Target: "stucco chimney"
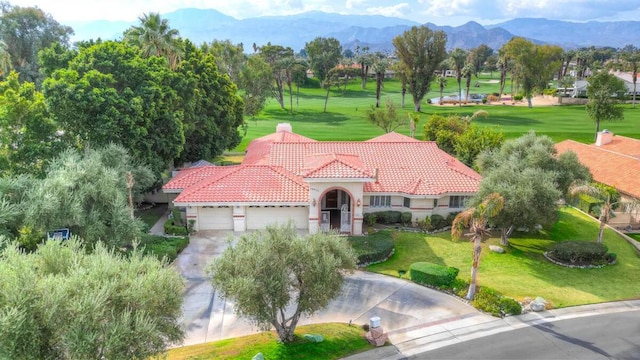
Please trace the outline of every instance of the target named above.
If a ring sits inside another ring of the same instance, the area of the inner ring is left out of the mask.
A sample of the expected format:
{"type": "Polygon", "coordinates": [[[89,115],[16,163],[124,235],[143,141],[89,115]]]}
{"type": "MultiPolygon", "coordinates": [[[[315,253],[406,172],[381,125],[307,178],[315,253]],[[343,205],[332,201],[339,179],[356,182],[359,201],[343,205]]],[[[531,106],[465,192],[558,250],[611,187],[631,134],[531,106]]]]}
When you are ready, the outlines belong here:
{"type": "Polygon", "coordinates": [[[290,123],[279,123],[276,128],[276,132],[287,132],[292,133],[292,127],[290,123]]]}
{"type": "Polygon", "coordinates": [[[600,146],[605,145],[611,142],[613,137],[613,133],[612,133],[606,129],[602,131],[597,133],[596,143],[596,146],[600,146]]]}

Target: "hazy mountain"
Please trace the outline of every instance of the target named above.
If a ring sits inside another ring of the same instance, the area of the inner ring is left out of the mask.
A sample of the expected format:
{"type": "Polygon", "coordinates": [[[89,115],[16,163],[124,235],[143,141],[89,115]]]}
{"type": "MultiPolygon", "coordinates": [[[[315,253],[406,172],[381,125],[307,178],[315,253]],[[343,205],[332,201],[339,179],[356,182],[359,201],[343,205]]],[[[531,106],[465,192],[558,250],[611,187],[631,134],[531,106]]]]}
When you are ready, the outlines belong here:
{"type": "MultiPolygon", "coordinates": [[[[319,36],[337,38],[345,48],[353,49],[357,46],[368,46],[374,51],[393,51],[391,39],[418,24],[408,20],[390,17],[363,15],[342,15],[315,11],[289,16],[269,16],[238,20],[212,9],[181,9],[161,16],[169,20],[170,27],[179,30],[181,35],[198,44],[216,39],[223,40],[229,39],[234,43],[243,43],[245,51],[249,52],[253,43],[260,45],[268,43],[290,46],[297,52],[308,42],[319,36]]],[[[516,19],[499,24],[485,26],[473,21],[457,27],[443,26],[428,23],[424,24],[434,30],[441,30],[447,33],[447,49],[458,47],[466,49],[486,44],[496,50],[514,36],[522,36],[538,43],[552,43],[568,48],[593,45],[621,47],[628,43],[636,42],[640,31],[640,22],[599,22],[579,23],[526,18],[528,19],[516,19]]],[[[77,32],[72,40],[85,40],[98,38],[109,39],[118,39],[126,29],[139,22],[123,22],[95,21],[89,22],[67,23],[77,32]]]]}
{"type": "Polygon", "coordinates": [[[534,38],[544,42],[558,44],[565,47],[609,46],[618,48],[630,44],[638,45],[638,40],[640,37],[640,22],[636,21],[604,22],[591,21],[584,23],[569,22],[536,18],[520,18],[493,25],[485,26],[489,29],[494,28],[501,28],[519,36],[534,38]]]}

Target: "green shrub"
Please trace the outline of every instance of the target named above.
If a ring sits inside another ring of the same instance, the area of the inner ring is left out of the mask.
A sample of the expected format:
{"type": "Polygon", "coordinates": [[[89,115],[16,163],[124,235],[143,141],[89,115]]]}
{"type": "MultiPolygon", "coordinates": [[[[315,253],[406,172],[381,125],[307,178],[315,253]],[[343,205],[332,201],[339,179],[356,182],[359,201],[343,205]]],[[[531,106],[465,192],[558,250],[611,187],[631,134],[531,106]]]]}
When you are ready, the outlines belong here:
{"type": "Polygon", "coordinates": [[[451,285],[457,276],[459,272],[458,268],[444,266],[427,262],[418,262],[410,265],[410,276],[411,280],[417,283],[425,285],[430,285],[438,287],[444,286],[447,287],[451,285]]]}
{"type": "Polygon", "coordinates": [[[607,251],[607,247],[600,243],[585,241],[563,241],[555,244],[549,253],[551,257],[562,262],[571,264],[576,263],[587,263],[592,264],[604,261],[607,251]]]}
{"type": "Polygon", "coordinates": [[[523,98],[523,95],[516,95],[512,98],[516,101],[520,101],[523,100],[524,96],[523,98]]]}
{"type": "Polygon", "coordinates": [[[186,248],[189,243],[189,237],[166,237],[154,235],[146,235],[143,239],[140,245],[143,249],[143,253],[153,255],[160,259],[165,258],[170,262],[176,259],[179,253],[186,248]]]}
{"type": "Polygon", "coordinates": [[[176,207],[175,206],[172,210],[172,219],[174,223],[176,226],[180,226],[184,225],[183,222],[182,215],[180,209],[176,207]]]}
{"type": "Polygon", "coordinates": [[[357,255],[357,264],[360,265],[369,264],[383,261],[393,254],[394,244],[391,231],[380,231],[371,235],[363,236],[352,236],[348,238],[349,242],[357,255]]]}
{"type": "Polygon", "coordinates": [[[410,212],[402,212],[401,216],[401,220],[402,224],[406,226],[411,225],[412,221],[412,213],[410,212]]]}
{"type": "Polygon", "coordinates": [[[442,216],[438,214],[433,214],[430,219],[432,227],[437,230],[441,229],[447,226],[447,224],[446,219],[442,216]]]}
{"type": "Polygon", "coordinates": [[[363,217],[363,220],[366,225],[371,226],[375,225],[377,221],[377,217],[376,213],[365,213],[363,217]]]}
{"type": "Polygon", "coordinates": [[[522,306],[514,299],[506,297],[502,297],[500,300],[500,305],[501,311],[503,315],[520,315],[522,312],[522,306]]]}
{"type": "Polygon", "coordinates": [[[491,314],[494,316],[501,316],[501,307],[500,309],[502,295],[496,291],[490,288],[484,287],[478,287],[472,303],[473,306],[480,310],[491,314]]]}
{"type": "Polygon", "coordinates": [[[455,218],[460,212],[454,212],[449,214],[448,214],[446,218],[446,226],[451,226],[453,223],[453,221],[455,218]]]}
{"type": "Polygon", "coordinates": [[[402,212],[398,211],[389,210],[389,211],[376,212],[377,216],[377,222],[378,222],[382,224],[393,224],[400,223],[401,221],[401,216],[402,212]]]}
{"type": "Polygon", "coordinates": [[[424,231],[429,231],[433,230],[433,228],[431,224],[431,220],[429,216],[426,216],[423,220],[419,220],[418,222],[418,226],[424,231]]]}
{"type": "Polygon", "coordinates": [[[613,253],[607,253],[604,258],[604,259],[608,264],[612,264],[616,262],[617,258],[617,254],[613,253]]]}
{"type": "Polygon", "coordinates": [[[188,235],[188,229],[183,225],[176,225],[175,223],[175,219],[170,219],[165,222],[164,227],[164,232],[169,235],[185,236],[188,235]]]}

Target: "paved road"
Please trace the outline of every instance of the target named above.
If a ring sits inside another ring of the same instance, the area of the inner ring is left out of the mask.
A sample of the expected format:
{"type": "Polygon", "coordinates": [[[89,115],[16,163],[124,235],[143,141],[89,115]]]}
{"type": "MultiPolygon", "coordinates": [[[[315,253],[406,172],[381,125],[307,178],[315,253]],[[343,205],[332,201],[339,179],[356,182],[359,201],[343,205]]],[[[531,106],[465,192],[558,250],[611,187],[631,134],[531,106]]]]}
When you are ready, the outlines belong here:
{"type": "Polygon", "coordinates": [[[532,359],[578,359],[582,360],[597,359],[614,359],[625,360],[640,359],[640,310],[620,313],[596,315],[588,317],[581,317],[536,325],[468,341],[415,355],[412,359],[532,359]]]}
{"type": "MultiPolygon", "coordinates": [[[[300,324],[338,321],[364,325],[372,316],[379,316],[393,343],[397,343],[412,339],[426,327],[441,326],[457,321],[463,321],[467,324],[483,323],[494,318],[480,313],[473,307],[455,298],[401,279],[364,272],[357,271],[346,279],[342,295],[330,303],[328,307],[310,318],[301,319],[300,324]]],[[[184,345],[200,343],[255,333],[259,330],[246,320],[238,318],[233,312],[232,303],[220,297],[212,287],[203,269],[209,260],[222,252],[227,247],[226,232],[204,232],[191,238],[190,244],[181,254],[175,262],[175,266],[185,278],[186,288],[181,322],[187,330],[184,345]]]]}

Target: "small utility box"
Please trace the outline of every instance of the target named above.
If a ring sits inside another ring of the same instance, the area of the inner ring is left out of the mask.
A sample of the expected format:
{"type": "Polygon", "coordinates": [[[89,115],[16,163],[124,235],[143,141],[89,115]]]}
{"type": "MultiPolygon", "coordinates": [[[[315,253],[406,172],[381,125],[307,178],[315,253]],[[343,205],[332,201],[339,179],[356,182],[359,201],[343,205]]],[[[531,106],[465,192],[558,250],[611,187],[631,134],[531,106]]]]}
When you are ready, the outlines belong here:
{"type": "Polygon", "coordinates": [[[381,320],[380,317],[376,317],[378,316],[370,318],[370,328],[375,328],[380,327],[381,320]]]}

